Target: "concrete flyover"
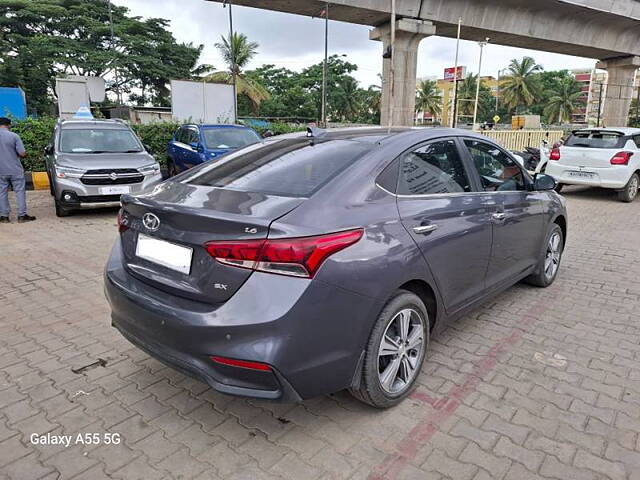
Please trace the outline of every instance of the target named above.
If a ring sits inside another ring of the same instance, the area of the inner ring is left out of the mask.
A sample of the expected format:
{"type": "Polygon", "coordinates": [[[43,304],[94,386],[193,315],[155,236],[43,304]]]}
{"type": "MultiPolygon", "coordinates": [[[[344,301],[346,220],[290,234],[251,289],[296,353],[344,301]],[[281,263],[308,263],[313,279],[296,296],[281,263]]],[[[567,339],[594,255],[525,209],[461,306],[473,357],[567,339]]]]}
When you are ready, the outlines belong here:
{"type": "MultiPolygon", "coordinates": [[[[597,59],[600,67],[608,70],[611,84],[615,83],[618,88],[607,88],[603,118],[607,126],[626,126],[635,71],[640,65],[640,0],[396,0],[397,28],[397,41],[394,60],[384,59],[383,66],[382,124],[387,123],[388,101],[394,102],[394,124],[412,124],[415,101],[415,72],[418,44],[422,38],[432,35],[455,37],[458,18],[462,18],[462,39],[478,41],[490,36],[492,43],[597,59]],[[391,96],[388,85],[391,60],[394,62],[394,92],[391,96]]],[[[375,27],[369,38],[382,41],[385,49],[389,41],[391,0],[332,0],[330,4],[330,19],[375,27]]],[[[233,4],[317,17],[326,3],[319,0],[233,0],[233,4]]],[[[220,2],[224,0],[206,0],[220,2]]]]}

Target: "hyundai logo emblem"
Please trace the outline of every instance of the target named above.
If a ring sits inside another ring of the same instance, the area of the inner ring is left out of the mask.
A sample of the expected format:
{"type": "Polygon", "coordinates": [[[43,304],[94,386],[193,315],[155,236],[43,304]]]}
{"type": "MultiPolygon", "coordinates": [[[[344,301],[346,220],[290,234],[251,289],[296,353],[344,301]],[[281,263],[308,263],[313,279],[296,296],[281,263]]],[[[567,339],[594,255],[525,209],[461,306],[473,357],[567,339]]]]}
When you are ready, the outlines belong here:
{"type": "Polygon", "coordinates": [[[160,220],[155,214],[151,213],[145,213],[142,218],[142,222],[145,228],[150,231],[157,231],[160,225],[160,220]]]}
{"type": "Polygon", "coordinates": [[[118,176],[115,172],[111,172],[109,176],[112,181],[115,181],[118,177],[118,176]]]}

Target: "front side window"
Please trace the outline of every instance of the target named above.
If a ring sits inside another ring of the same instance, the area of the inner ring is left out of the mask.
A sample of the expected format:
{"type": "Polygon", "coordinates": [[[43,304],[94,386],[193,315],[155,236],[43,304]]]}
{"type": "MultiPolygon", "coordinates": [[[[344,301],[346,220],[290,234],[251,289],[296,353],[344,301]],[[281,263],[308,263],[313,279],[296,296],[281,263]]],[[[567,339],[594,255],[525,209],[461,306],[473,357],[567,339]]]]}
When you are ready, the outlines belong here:
{"type": "Polygon", "coordinates": [[[65,153],[118,153],[141,152],[143,148],[131,130],[125,129],[93,128],[72,129],[70,128],[61,130],[59,150],[65,153]]]}
{"type": "Polygon", "coordinates": [[[199,136],[198,132],[194,129],[193,128],[189,128],[186,132],[186,139],[185,143],[190,145],[195,143],[199,143],[199,136]]]}
{"type": "Polygon", "coordinates": [[[213,149],[240,148],[250,144],[255,143],[261,140],[259,136],[252,130],[241,128],[207,128],[202,131],[205,144],[209,148],[213,149]]]}
{"type": "Polygon", "coordinates": [[[454,140],[443,140],[429,143],[403,155],[398,188],[398,193],[404,195],[416,195],[471,192],[471,185],[454,140]]]}
{"type": "Polygon", "coordinates": [[[516,161],[494,145],[479,140],[471,139],[465,139],[464,142],[472,157],[474,166],[477,170],[481,180],[482,185],[485,191],[514,191],[525,190],[526,186],[524,176],[516,161]]]}

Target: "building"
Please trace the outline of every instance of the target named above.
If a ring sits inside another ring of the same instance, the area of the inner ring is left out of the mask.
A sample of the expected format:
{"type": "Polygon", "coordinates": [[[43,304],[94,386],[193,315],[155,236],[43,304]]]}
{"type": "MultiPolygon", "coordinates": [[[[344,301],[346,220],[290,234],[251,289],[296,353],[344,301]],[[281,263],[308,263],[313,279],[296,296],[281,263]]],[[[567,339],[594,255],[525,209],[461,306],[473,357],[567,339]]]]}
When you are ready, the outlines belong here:
{"type": "MultiPolygon", "coordinates": [[[[608,76],[606,71],[593,69],[574,69],[570,71],[574,76],[575,80],[581,85],[582,94],[580,98],[581,106],[572,113],[571,123],[593,126],[598,125],[598,119],[602,117],[598,112],[602,113],[607,94],[607,89],[611,89],[611,94],[614,95],[621,89],[619,85],[608,85],[608,76]]],[[[640,72],[636,72],[634,83],[634,95],[637,99],[640,92],[640,72]]]]}
{"type": "MultiPolygon", "coordinates": [[[[450,123],[454,84],[453,77],[453,68],[445,69],[443,78],[437,79],[433,77],[427,77],[418,79],[418,83],[424,80],[436,80],[438,89],[442,99],[442,105],[441,114],[434,116],[428,112],[418,111],[416,114],[415,123],[421,125],[438,124],[448,126],[450,123]]],[[[482,84],[490,89],[493,96],[497,98],[499,93],[498,80],[491,76],[483,76],[481,79],[482,84]]],[[[466,76],[466,67],[461,66],[458,75],[458,82],[461,82],[466,76]]],[[[473,118],[466,118],[458,114],[458,123],[471,123],[473,118]]],[[[459,100],[459,107],[462,101],[470,101],[468,100],[459,100]]]]}

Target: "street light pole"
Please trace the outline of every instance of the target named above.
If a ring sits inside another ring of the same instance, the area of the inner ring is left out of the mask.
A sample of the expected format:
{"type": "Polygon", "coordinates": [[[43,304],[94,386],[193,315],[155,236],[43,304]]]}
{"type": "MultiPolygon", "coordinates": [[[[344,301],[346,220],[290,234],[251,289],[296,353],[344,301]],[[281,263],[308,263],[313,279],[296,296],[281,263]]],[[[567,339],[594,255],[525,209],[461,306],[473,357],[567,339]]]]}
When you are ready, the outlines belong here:
{"type": "Polygon", "coordinates": [[[475,128],[477,119],[478,107],[479,98],[480,82],[480,78],[482,63],[483,49],[485,45],[490,41],[489,36],[482,42],[478,42],[480,47],[479,63],[478,70],[476,92],[474,105],[473,124],[472,128],[475,128]]]}
{"type": "MultiPolygon", "coordinates": [[[[121,93],[119,83],[119,76],[117,62],[116,60],[114,63],[115,87],[115,89],[117,100],[118,105],[121,105],[122,103],[121,93]]],[[[114,42],[114,30],[113,26],[112,5],[111,0],[108,0],[109,20],[110,26],[111,48],[115,53],[114,42]]]]}
{"type": "Polygon", "coordinates": [[[457,98],[457,86],[458,66],[459,48],[461,28],[461,23],[462,19],[460,16],[458,20],[457,31],[456,50],[455,54],[454,71],[453,97],[451,104],[451,114],[450,124],[452,128],[456,128],[457,104],[456,106],[457,98]]]}
{"type": "Polygon", "coordinates": [[[233,41],[234,30],[233,29],[232,6],[231,0],[225,0],[223,6],[225,9],[228,3],[229,9],[229,45],[231,56],[232,66],[231,64],[232,73],[231,71],[232,79],[233,91],[234,113],[234,123],[237,123],[237,96],[236,73],[235,54],[234,50],[233,41]]]}
{"type": "Polygon", "coordinates": [[[395,73],[394,69],[395,53],[395,46],[396,0],[391,0],[391,14],[390,37],[390,54],[389,89],[388,121],[388,130],[389,132],[393,124],[394,104],[394,91],[395,73]]]}
{"type": "Polygon", "coordinates": [[[497,114],[499,107],[500,85],[500,83],[501,73],[509,69],[504,68],[498,70],[497,82],[496,93],[496,104],[495,109],[497,114]]]}
{"type": "Polygon", "coordinates": [[[323,128],[327,128],[327,114],[326,110],[327,92],[328,66],[328,30],[329,8],[329,2],[326,2],[324,11],[325,25],[324,52],[323,74],[322,83],[322,91],[321,114],[321,120],[323,128]]]}

